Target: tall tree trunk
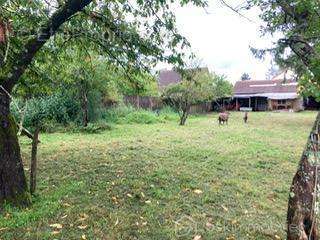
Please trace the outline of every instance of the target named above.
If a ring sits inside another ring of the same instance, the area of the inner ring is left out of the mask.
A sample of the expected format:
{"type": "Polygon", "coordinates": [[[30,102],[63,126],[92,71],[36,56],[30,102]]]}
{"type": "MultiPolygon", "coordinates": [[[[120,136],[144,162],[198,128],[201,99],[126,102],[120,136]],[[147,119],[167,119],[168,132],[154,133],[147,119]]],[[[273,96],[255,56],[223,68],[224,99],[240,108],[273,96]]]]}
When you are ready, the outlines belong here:
{"type": "Polygon", "coordinates": [[[28,205],[30,202],[30,196],[27,190],[27,184],[23,167],[22,159],[20,153],[20,149],[17,134],[17,125],[13,117],[10,113],[10,98],[4,91],[0,90],[0,204],[6,201],[10,202],[16,205],[28,205]]]}
{"type": "Polygon", "coordinates": [[[180,125],[183,126],[184,126],[188,117],[190,109],[189,108],[188,106],[186,109],[184,109],[182,114],[180,118],[180,125]]]}
{"type": "Polygon", "coordinates": [[[315,155],[319,150],[318,146],[320,130],[320,112],[319,112],[313,127],[305,149],[302,155],[297,172],[293,180],[290,192],[287,217],[287,240],[315,240],[319,239],[316,223],[315,208],[316,208],[315,204],[317,187],[316,180],[319,185],[319,180],[317,176],[318,172],[317,161],[315,163],[315,159],[319,158],[319,155],[315,155]],[[312,139],[317,141],[312,143],[312,139]]]}
{"type": "Polygon", "coordinates": [[[38,127],[35,131],[33,138],[32,145],[31,161],[30,176],[30,193],[33,194],[35,193],[36,189],[36,185],[37,167],[37,156],[39,140],[39,136],[40,128],[38,127]]]}
{"type": "Polygon", "coordinates": [[[84,92],[82,94],[82,103],[83,119],[83,126],[86,127],[88,126],[89,120],[89,114],[88,99],[87,94],[88,93],[84,92]]]}
{"type": "MultiPolygon", "coordinates": [[[[30,203],[30,196],[27,190],[27,185],[22,163],[17,135],[17,126],[13,118],[10,113],[10,100],[6,93],[2,90],[0,90],[0,208],[5,200],[20,205],[25,205],[30,203]]],[[[15,60],[6,67],[0,66],[1,73],[0,80],[0,84],[10,93],[12,90],[31,63],[36,54],[51,37],[51,36],[55,35],[60,26],[71,18],[73,15],[82,10],[92,2],[92,0],[67,0],[63,6],[53,13],[46,23],[41,26],[37,35],[29,40],[24,46],[21,46],[21,51],[14,54],[10,58],[15,60]],[[10,71],[7,74],[6,70],[10,71]]]]}

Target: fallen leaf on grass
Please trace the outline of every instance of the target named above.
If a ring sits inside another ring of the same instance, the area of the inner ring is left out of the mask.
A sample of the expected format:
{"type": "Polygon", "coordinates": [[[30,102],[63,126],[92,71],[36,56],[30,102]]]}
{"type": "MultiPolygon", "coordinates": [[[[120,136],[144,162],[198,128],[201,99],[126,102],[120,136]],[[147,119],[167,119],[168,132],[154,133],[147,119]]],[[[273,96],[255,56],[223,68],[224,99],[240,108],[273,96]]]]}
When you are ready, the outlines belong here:
{"type": "Polygon", "coordinates": [[[276,235],[275,234],[275,239],[280,240],[282,238],[280,236],[276,235]]]}
{"type": "Polygon", "coordinates": [[[228,208],[223,205],[221,205],[222,209],[226,212],[228,212],[228,208]]]}
{"type": "Polygon", "coordinates": [[[202,240],[202,236],[201,235],[197,235],[192,239],[195,240],[202,240]]]}
{"type": "Polygon", "coordinates": [[[118,204],[118,202],[117,197],[114,196],[111,198],[114,204],[118,204]]]}
{"type": "Polygon", "coordinates": [[[86,214],[84,213],[82,214],[80,214],[80,219],[79,217],[78,221],[84,221],[90,217],[86,214]]]}
{"type": "Polygon", "coordinates": [[[63,228],[62,224],[56,223],[55,224],[51,224],[50,227],[53,228],[58,229],[62,229],[63,228]]]}
{"type": "Polygon", "coordinates": [[[151,204],[151,202],[152,201],[148,200],[144,202],[147,204],[151,204]]]}
{"type": "Polygon", "coordinates": [[[227,237],[226,240],[235,240],[235,237],[233,236],[229,236],[231,237],[227,237]]]}
{"type": "Polygon", "coordinates": [[[60,231],[55,231],[51,232],[52,235],[56,235],[60,233],[60,231]]]}
{"type": "Polygon", "coordinates": [[[212,229],[214,225],[212,223],[208,222],[207,221],[206,226],[208,229],[212,229]]]}
{"type": "Polygon", "coordinates": [[[81,238],[84,240],[86,240],[86,235],[83,234],[81,238]]]}
{"type": "Polygon", "coordinates": [[[114,226],[117,226],[119,223],[119,219],[117,217],[117,219],[114,226]]]}
{"type": "Polygon", "coordinates": [[[203,193],[203,191],[199,189],[195,189],[193,192],[199,195],[203,193]]]}
{"type": "Polygon", "coordinates": [[[77,227],[82,230],[83,230],[87,228],[89,226],[85,225],[81,225],[77,227]]]}

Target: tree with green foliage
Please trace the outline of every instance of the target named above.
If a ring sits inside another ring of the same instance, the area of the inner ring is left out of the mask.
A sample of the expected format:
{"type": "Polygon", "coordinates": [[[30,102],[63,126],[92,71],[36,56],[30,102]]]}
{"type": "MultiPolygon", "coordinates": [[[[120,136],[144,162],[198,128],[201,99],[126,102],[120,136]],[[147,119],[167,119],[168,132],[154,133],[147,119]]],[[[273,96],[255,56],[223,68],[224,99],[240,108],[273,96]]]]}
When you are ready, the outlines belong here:
{"type": "Polygon", "coordinates": [[[119,90],[123,96],[135,96],[136,98],[136,105],[139,109],[140,105],[140,97],[144,96],[151,97],[159,96],[159,92],[158,85],[156,79],[151,73],[147,72],[140,72],[138,73],[134,73],[130,74],[130,73],[123,74],[123,76],[119,82],[118,80],[118,84],[119,90]]]}
{"type": "Polygon", "coordinates": [[[205,70],[201,68],[197,68],[193,69],[187,69],[182,72],[182,81],[176,84],[170,85],[165,89],[163,96],[164,100],[173,108],[179,113],[180,121],[180,125],[185,125],[187,119],[190,113],[190,110],[193,105],[210,101],[213,101],[220,98],[231,96],[232,92],[232,86],[227,80],[226,82],[225,76],[220,76],[216,74],[211,74],[205,70]]]}
{"type": "MultiPolygon", "coordinates": [[[[175,24],[175,15],[170,9],[172,1],[149,0],[143,1],[98,1],[86,0],[44,1],[40,0],[30,1],[19,1],[19,5],[15,1],[5,0],[0,2],[1,22],[0,27],[5,34],[5,38],[1,38],[0,47],[0,173],[0,203],[7,201],[20,205],[29,204],[30,200],[18,142],[16,125],[10,111],[10,94],[20,81],[24,74],[29,74],[33,66],[42,61],[46,62],[50,61],[51,67],[55,68],[55,61],[47,57],[47,51],[56,52],[57,62],[60,49],[65,49],[67,45],[94,47],[103,55],[107,56],[110,61],[125,68],[141,70],[147,70],[159,61],[166,61],[173,64],[183,64],[183,54],[179,49],[188,47],[189,43],[177,31],[175,24]]],[[[206,2],[199,0],[187,0],[178,2],[183,6],[190,2],[198,6],[205,6],[206,2]]]]}
{"type": "Polygon", "coordinates": [[[119,89],[123,95],[130,96],[157,96],[158,94],[158,87],[156,79],[153,75],[148,72],[142,72],[138,73],[134,73],[130,75],[128,74],[122,74],[122,78],[119,82],[119,89]]]}
{"type": "Polygon", "coordinates": [[[211,99],[216,99],[227,98],[232,97],[233,91],[233,85],[228,81],[226,76],[224,75],[220,75],[215,73],[211,73],[213,74],[210,74],[210,77],[213,81],[212,89],[212,94],[211,99]]]}
{"type": "MultiPolygon", "coordinates": [[[[261,10],[260,18],[264,21],[263,30],[264,35],[278,35],[282,36],[274,43],[274,46],[268,49],[260,50],[253,49],[254,54],[259,57],[263,57],[267,53],[271,53],[280,66],[291,66],[300,77],[299,80],[300,89],[308,95],[313,96],[320,101],[320,28],[319,24],[320,20],[320,5],[319,1],[313,0],[252,0],[247,0],[248,7],[258,6],[261,10]]],[[[287,240],[294,240],[319,239],[316,223],[316,210],[318,201],[319,185],[318,171],[319,159],[320,114],[319,112],[310,135],[307,145],[303,153],[300,161],[298,170],[293,180],[290,192],[287,220],[288,227],[287,232],[287,240]]]]}
{"type": "MultiPolygon", "coordinates": [[[[108,70],[109,64],[107,60],[98,58],[95,52],[85,51],[76,48],[74,49],[68,49],[63,57],[64,63],[68,62],[68,64],[65,68],[61,63],[61,71],[56,75],[59,79],[59,84],[63,85],[57,85],[56,88],[72,96],[78,100],[81,110],[82,123],[83,127],[87,127],[90,120],[89,113],[90,96],[94,95],[98,92],[100,95],[107,94],[108,91],[115,91],[110,85],[110,79],[108,75],[108,70]],[[67,87],[68,90],[62,90],[67,87]]],[[[95,99],[98,101],[94,104],[100,105],[99,100],[102,101],[101,99],[95,99]]]]}

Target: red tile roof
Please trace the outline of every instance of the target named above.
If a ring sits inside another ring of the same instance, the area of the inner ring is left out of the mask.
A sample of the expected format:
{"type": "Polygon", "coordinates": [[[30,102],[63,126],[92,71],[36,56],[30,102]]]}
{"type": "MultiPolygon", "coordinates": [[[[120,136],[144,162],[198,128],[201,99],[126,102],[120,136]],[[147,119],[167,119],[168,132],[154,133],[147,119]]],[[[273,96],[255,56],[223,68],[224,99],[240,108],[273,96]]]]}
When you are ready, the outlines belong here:
{"type": "MultiPolygon", "coordinates": [[[[182,80],[181,74],[174,70],[161,70],[158,77],[158,83],[160,87],[160,88],[164,88],[171,84],[175,84],[181,82],[182,80]]],[[[199,67],[201,68],[189,69],[187,70],[190,71],[196,71],[204,73],[209,73],[209,69],[206,67],[199,67]]]]}
{"type": "Polygon", "coordinates": [[[162,88],[166,87],[171,84],[175,84],[180,82],[182,78],[181,79],[181,75],[177,72],[173,70],[161,70],[159,74],[158,81],[160,87],[162,88]]]}
{"type": "Polygon", "coordinates": [[[287,80],[285,81],[281,79],[282,80],[258,80],[238,81],[235,85],[234,90],[234,94],[249,94],[268,93],[297,93],[298,87],[298,83],[294,80],[287,80]]]}

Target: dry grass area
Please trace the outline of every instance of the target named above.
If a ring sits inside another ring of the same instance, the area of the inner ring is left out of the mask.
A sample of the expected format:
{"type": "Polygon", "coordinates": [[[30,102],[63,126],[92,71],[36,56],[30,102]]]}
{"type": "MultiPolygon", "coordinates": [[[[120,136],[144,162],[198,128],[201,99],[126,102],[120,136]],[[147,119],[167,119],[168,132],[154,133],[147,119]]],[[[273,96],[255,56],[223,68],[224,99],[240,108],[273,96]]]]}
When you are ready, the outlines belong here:
{"type": "MultiPolygon", "coordinates": [[[[71,239],[139,239],[143,240],[202,239],[228,240],[237,239],[284,239],[288,190],[316,113],[311,112],[301,113],[252,113],[249,117],[249,124],[243,124],[241,113],[231,113],[231,119],[228,126],[219,127],[216,120],[216,115],[194,117],[182,128],[174,121],[147,125],[117,125],[113,130],[98,134],[68,134],[62,133],[42,135],[39,156],[39,177],[38,194],[34,199],[34,204],[28,209],[18,210],[8,206],[5,213],[0,217],[0,240],[71,239]]],[[[23,157],[29,162],[30,141],[22,138],[23,157]]]]}

